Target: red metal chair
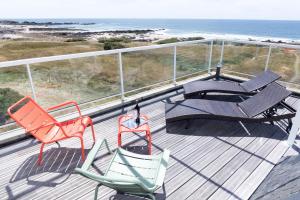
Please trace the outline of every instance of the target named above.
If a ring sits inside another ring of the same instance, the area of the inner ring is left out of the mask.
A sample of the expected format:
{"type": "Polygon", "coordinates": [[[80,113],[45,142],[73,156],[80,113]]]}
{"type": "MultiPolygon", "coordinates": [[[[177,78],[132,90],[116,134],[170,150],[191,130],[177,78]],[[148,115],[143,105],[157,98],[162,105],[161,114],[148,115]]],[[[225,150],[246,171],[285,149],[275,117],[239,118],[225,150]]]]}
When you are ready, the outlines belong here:
{"type": "Polygon", "coordinates": [[[42,143],[38,160],[38,164],[40,165],[42,160],[43,152],[44,145],[73,137],[77,137],[80,139],[82,151],[82,159],[85,159],[84,149],[83,134],[88,125],[92,126],[91,127],[94,143],[95,141],[95,134],[92,121],[90,117],[86,116],[82,116],[81,112],[78,105],[75,101],[68,101],[64,103],[48,108],[47,111],[37,104],[32,98],[27,96],[23,98],[16,103],[9,107],[7,111],[11,118],[13,119],[29,133],[42,143]],[[59,122],[52,116],[47,112],[53,110],[64,107],[69,105],[74,105],[79,113],[79,117],[77,118],[62,122],[59,122]]]}

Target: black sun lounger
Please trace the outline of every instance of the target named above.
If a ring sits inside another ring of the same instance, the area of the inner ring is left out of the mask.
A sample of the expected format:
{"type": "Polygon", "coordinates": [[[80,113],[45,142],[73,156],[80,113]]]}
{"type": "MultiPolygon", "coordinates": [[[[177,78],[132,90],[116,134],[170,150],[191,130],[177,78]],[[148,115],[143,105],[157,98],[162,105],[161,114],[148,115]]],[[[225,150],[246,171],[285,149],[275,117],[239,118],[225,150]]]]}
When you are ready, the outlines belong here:
{"type": "Polygon", "coordinates": [[[253,95],[258,90],[279,79],[280,77],[279,75],[269,70],[268,70],[247,81],[241,83],[224,81],[194,81],[183,85],[185,98],[188,98],[196,94],[205,94],[209,92],[217,92],[224,93],[253,95]]]}
{"type": "Polygon", "coordinates": [[[200,118],[205,119],[228,120],[232,121],[249,122],[269,122],[278,121],[282,119],[288,119],[289,123],[287,130],[288,132],[292,124],[291,120],[295,115],[296,111],[288,105],[283,102],[291,93],[278,83],[272,83],[261,91],[253,96],[244,101],[240,103],[217,101],[201,99],[187,99],[182,101],[178,101],[173,103],[165,103],[165,112],[166,122],[168,122],[200,118]],[[277,116],[276,110],[279,105],[281,105],[287,108],[289,112],[277,116]]]}

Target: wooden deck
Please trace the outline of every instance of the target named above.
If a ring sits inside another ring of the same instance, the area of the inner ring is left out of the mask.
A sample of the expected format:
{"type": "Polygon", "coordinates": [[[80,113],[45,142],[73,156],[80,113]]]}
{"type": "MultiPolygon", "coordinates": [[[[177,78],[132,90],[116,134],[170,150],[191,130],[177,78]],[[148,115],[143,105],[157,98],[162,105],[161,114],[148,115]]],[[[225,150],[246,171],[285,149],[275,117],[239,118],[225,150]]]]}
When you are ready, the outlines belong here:
{"type": "MultiPolygon", "coordinates": [[[[288,148],[283,141],[288,136],[278,126],[267,124],[244,124],[252,135],[248,135],[239,123],[209,120],[192,120],[187,130],[184,123],[173,123],[166,126],[164,118],[164,101],[182,98],[180,94],[174,92],[142,103],[141,112],[149,115],[153,141],[153,150],[154,154],[160,153],[165,148],[171,149],[171,156],[165,180],[164,186],[157,191],[156,199],[248,199],[255,190],[282,156],[288,148]]],[[[81,176],[73,173],[74,168],[81,166],[80,153],[80,144],[78,140],[72,139],[60,142],[60,148],[55,144],[46,146],[44,156],[44,163],[41,167],[36,165],[40,146],[32,138],[7,147],[0,149],[0,199],[92,199],[96,183],[81,176]]],[[[117,117],[122,111],[120,110],[95,118],[95,126],[98,138],[107,138],[112,148],[117,148],[117,117]]],[[[123,136],[123,142],[129,150],[144,153],[148,151],[143,135],[131,133],[123,136]]],[[[133,199],[133,197],[123,196],[108,188],[100,187],[98,199],[133,199]]],[[[100,173],[106,170],[110,156],[103,150],[98,154],[94,169],[100,173]]],[[[92,137],[89,129],[85,134],[86,152],[92,147],[92,137]]],[[[292,98],[288,99],[290,104],[297,104],[297,99],[292,98]]],[[[285,124],[280,122],[280,126],[285,124]]]]}

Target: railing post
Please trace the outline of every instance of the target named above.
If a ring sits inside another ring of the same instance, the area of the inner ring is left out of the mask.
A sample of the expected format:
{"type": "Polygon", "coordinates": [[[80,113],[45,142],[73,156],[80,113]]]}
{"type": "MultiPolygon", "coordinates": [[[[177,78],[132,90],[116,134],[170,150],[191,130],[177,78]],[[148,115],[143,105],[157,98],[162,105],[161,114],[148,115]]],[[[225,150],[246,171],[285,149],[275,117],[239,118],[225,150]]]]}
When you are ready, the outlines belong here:
{"type": "Polygon", "coordinates": [[[26,64],[26,67],[29,80],[32,92],[33,99],[36,101],[37,101],[35,90],[32,77],[31,73],[30,66],[29,64],[26,64]]]}
{"type": "Polygon", "coordinates": [[[265,68],[265,72],[268,68],[270,59],[272,48],[271,44],[269,47],[269,49],[266,61],[265,68]]]}
{"type": "Polygon", "coordinates": [[[174,85],[176,85],[176,81],[177,71],[176,72],[177,68],[176,70],[177,65],[176,61],[177,63],[177,48],[175,45],[173,49],[173,55],[174,53],[173,58],[173,81],[174,85]]]}
{"type": "Polygon", "coordinates": [[[223,62],[224,48],[224,39],[222,42],[221,52],[219,64],[220,63],[222,66],[223,62]]]}
{"type": "Polygon", "coordinates": [[[212,58],[213,44],[213,39],[210,43],[209,57],[208,68],[208,74],[211,75],[211,68],[212,58]]]}
{"type": "Polygon", "coordinates": [[[97,58],[98,57],[94,56],[94,69],[97,69],[97,58]]]}
{"type": "Polygon", "coordinates": [[[293,146],[294,143],[297,135],[299,134],[300,128],[299,123],[298,125],[300,118],[300,105],[298,105],[296,109],[297,110],[296,115],[292,120],[293,124],[290,131],[287,141],[287,142],[289,146],[293,146]]]}
{"type": "Polygon", "coordinates": [[[125,98],[124,93],[124,86],[123,71],[122,58],[122,54],[120,51],[118,54],[119,70],[120,74],[120,78],[121,94],[121,99],[123,102],[125,98]]]}
{"type": "Polygon", "coordinates": [[[216,73],[216,80],[219,80],[220,78],[220,74],[221,68],[223,65],[223,61],[224,47],[224,39],[222,42],[221,53],[219,62],[217,66],[216,73]]]}

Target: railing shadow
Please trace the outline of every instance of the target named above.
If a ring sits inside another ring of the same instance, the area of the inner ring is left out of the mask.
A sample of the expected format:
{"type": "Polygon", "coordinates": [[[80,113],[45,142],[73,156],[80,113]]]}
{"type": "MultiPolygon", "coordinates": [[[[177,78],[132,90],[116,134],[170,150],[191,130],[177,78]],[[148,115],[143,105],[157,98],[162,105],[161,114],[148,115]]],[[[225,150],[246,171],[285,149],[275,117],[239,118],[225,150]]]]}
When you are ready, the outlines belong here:
{"type": "Polygon", "coordinates": [[[0,158],[2,158],[3,157],[17,152],[31,147],[36,145],[39,142],[33,138],[29,138],[31,139],[27,139],[23,141],[18,142],[17,145],[13,144],[6,146],[0,149],[0,158]]]}

